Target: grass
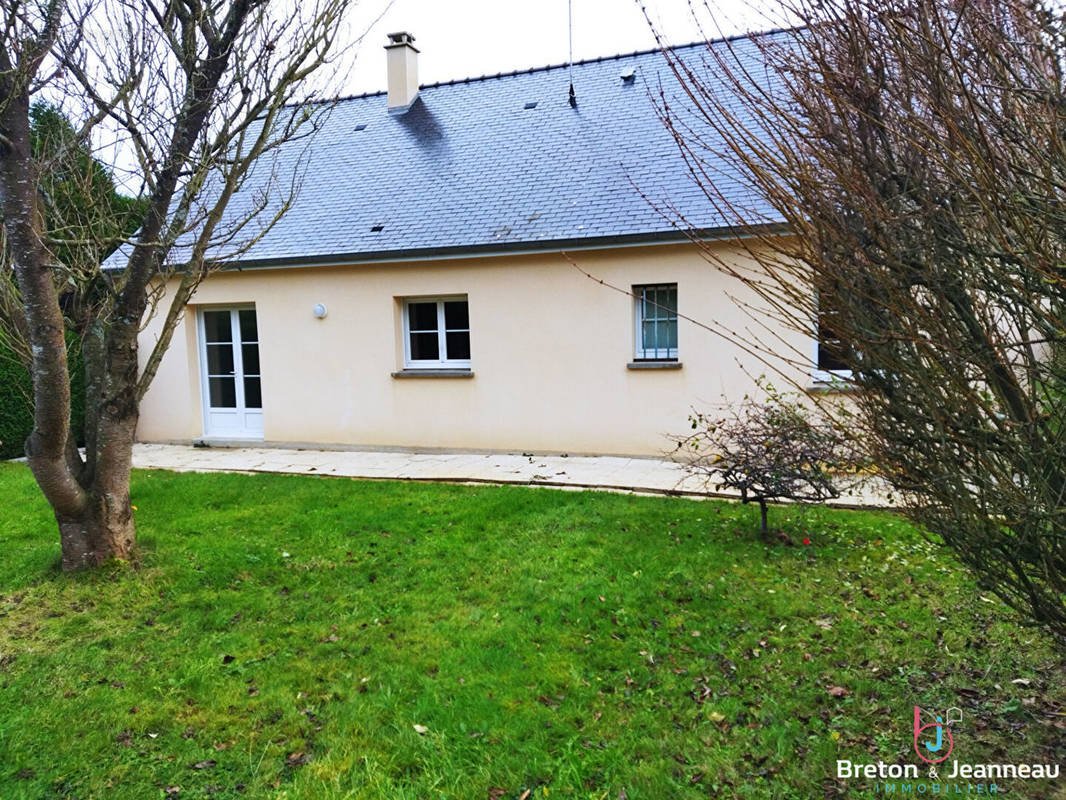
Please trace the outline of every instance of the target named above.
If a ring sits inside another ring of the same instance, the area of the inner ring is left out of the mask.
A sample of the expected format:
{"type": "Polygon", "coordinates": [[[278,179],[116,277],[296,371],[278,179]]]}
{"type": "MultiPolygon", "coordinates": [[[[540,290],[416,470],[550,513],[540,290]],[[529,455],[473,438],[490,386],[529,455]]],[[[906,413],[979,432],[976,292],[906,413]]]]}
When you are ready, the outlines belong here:
{"type": "MultiPolygon", "coordinates": [[[[143,563],[75,577],[57,573],[58,543],[50,515],[23,466],[0,464],[0,797],[427,798],[805,798],[872,794],[874,781],[836,779],[836,759],[917,763],[911,748],[912,708],[962,707],[965,719],[955,727],[955,754],[969,762],[1055,762],[1064,760],[1062,667],[1042,637],[1013,623],[998,604],[981,595],[953,560],[892,514],[774,508],[771,519],[811,546],[765,545],[755,539],[758,510],[725,503],[537,489],[336,480],[283,476],[135,474],[134,489],[143,563]]],[[[1057,784],[1018,780],[1007,786],[1015,797],[1051,798],[1057,784]]]]}

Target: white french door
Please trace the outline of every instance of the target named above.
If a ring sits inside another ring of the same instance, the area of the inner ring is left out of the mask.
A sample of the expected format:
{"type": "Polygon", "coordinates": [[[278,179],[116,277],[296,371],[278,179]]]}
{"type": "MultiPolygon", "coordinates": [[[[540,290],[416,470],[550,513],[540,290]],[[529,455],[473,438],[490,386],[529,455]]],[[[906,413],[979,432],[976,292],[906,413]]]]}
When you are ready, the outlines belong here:
{"type": "Polygon", "coordinates": [[[202,308],[198,315],[202,393],[204,412],[204,434],[208,437],[244,439],[261,439],[263,434],[262,397],[256,310],[250,307],[220,309],[202,308]]]}

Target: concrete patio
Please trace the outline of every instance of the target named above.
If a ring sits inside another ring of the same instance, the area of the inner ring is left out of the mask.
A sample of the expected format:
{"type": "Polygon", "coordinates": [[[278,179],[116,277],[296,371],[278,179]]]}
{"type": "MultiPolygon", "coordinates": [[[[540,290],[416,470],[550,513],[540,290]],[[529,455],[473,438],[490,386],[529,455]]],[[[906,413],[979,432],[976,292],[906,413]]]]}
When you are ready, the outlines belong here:
{"type": "MultiPolygon", "coordinates": [[[[640,493],[735,498],[733,493],[717,491],[685,473],[680,464],[666,459],[608,456],[531,455],[516,453],[455,453],[353,450],[292,449],[276,447],[196,447],[188,445],[139,443],[133,450],[135,468],[203,472],[278,473],[369,479],[390,479],[470,483],[513,484],[575,489],[586,488],[640,493]]],[[[869,479],[830,505],[850,507],[891,507],[885,488],[869,479]]]]}

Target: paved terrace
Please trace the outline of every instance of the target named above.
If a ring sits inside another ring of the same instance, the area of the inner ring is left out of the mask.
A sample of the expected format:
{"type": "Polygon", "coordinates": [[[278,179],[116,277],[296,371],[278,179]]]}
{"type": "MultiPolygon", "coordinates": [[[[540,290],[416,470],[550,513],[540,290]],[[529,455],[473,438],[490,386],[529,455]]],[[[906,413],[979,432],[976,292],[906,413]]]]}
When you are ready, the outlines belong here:
{"type": "MultiPolygon", "coordinates": [[[[290,449],[271,447],[195,447],[187,445],[141,443],[134,446],[134,467],[179,471],[301,474],[351,478],[529,485],[572,489],[587,488],[651,494],[673,494],[692,497],[737,497],[734,493],[717,491],[687,474],[678,463],[666,459],[608,456],[529,455],[510,453],[454,453],[353,450],[290,449]]],[[[873,480],[868,480],[831,505],[851,507],[890,507],[891,503],[883,486],[873,480]]]]}

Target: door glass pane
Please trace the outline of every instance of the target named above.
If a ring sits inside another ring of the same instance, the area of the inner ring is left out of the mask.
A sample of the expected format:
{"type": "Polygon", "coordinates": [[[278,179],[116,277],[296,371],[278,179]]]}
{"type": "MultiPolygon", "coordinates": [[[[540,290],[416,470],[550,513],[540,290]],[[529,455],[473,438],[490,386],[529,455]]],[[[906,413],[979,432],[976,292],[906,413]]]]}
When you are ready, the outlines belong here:
{"type": "Polygon", "coordinates": [[[412,360],[439,360],[439,355],[438,336],[435,331],[431,333],[411,333],[410,338],[410,356],[412,360]]]}
{"type": "Polygon", "coordinates": [[[260,375],[259,354],[259,349],[257,344],[244,344],[241,346],[242,356],[242,368],[245,375],[260,375]]]}
{"type": "Polygon", "coordinates": [[[242,342],[258,342],[257,327],[256,310],[241,310],[238,312],[239,320],[240,336],[242,342]]]}
{"type": "Polygon", "coordinates": [[[235,378],[231,377],[214,377],[209,379],[210,402],[211,408],[236,408],[235,378]]]}
{"type": "Polygon", "coordinates": [[[228,375],[234,373],[234,367],[233,348],[231,344],[209,344],[206,345],[207,354],[208,370],[208,375],[228,375]]]}
{"type": "Polygon", "coordinates": [[[261,386],[259,377],[246,377],[244,380],[245,402],[245,407],[258,409],[262,407],[261,394],[261,386]]]}
{"type": "Polygon", "coordinates": [[[470,358],[470,335],[468,331],[450,332],[446,333],[446,345],[447,351],[446,355],[448,359],[461,359],[465,360],[470,358]]]}
{"type": "Polygon", "coordinates": [[[437,306],[436,302],[408,303],[409,326],[409,330],[414,331],[437,331],[437,306]]]}
{"type": "MultiPolygon", "coordinates": [[[[469,330],[468,305],[468,301],[448,301],[444,303],[445,321],[446,330],[469,330]]],[[[450,345],[449,348],[449,357],[455,357],[450,355],[450,345]]]]}
{"type": "Polygon", "coordinates": [[[203,315],[206,341],[209,343],[216,342],[232,342],[232,331],[229,311],[205,311],[203,315]]]}

